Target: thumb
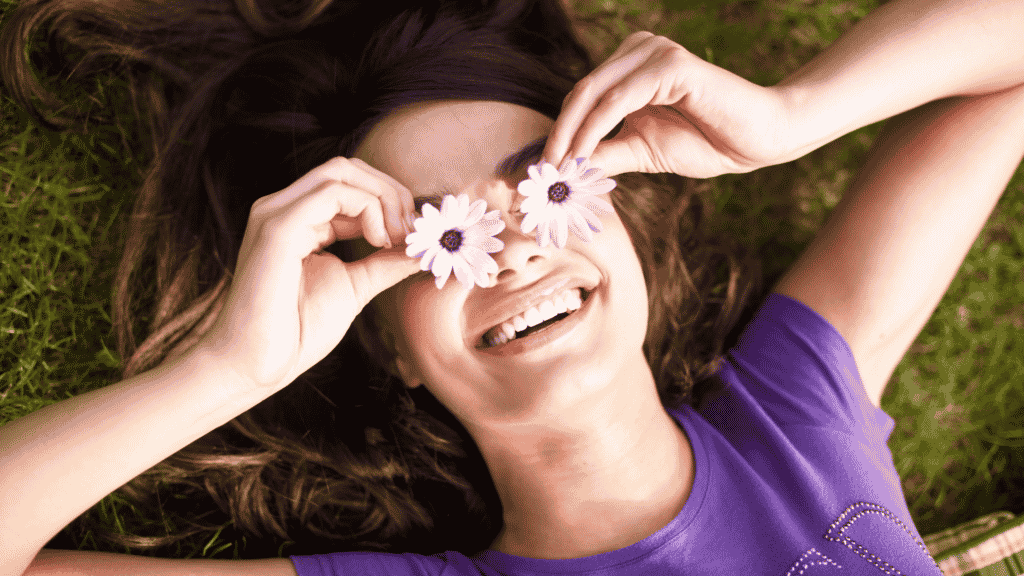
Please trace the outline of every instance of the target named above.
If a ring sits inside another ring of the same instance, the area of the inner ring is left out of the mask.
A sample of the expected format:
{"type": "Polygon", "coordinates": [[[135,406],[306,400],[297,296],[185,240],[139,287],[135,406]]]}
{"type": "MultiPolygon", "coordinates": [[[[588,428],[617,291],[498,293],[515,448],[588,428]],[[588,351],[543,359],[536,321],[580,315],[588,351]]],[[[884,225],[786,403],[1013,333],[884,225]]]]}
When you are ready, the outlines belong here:
{"type": "Polygon", "coordinates": [[[421,270],[419,260],[410,257],[405,254],[405,245],[388,249],[381,249],[368,256],[356,261],[347,263],[346,268],[351,281],[358,310],[360,310],[380,293],[421,270]]]}
{"type": "Polygon", "coordinates": [[[645,172],[645,162],[641,162],[636,156],[633,146],[626,140],[616,138],[600,142],[596,147],[593,153],[588,157],[589,165],[602,169],[604,177],[609,177],[628,172],[645,172]]]}

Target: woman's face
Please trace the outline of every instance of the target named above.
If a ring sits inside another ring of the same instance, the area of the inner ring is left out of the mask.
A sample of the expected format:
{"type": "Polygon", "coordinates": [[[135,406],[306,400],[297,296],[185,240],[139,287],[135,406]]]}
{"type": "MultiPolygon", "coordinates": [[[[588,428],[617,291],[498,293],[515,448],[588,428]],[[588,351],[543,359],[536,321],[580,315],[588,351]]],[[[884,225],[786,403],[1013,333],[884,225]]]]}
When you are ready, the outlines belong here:
{"type": "Polygon", "coordinates": [[[453,274],[439,291],[429,270],[412,276],[380,295],[376,302],[396,340],[399,371],[408,386],[423,385],[472,431],[472,423],[487,421],[515,422],[541,419],[591,400],[609,385],[629,386],[630,375],[641,365],[648,371],[642,352],[648,317],[646,290],[639,260],[617,213],[601,217],[603,228],[589,244],[571,234],[564,248],[538,247],[534,232],[523,234],[519,226],[523,215],[512,213],[522,199],[517,193],[518,182],[528,177],[525,166],[540,159],[530,158],[514,176],[504,181],[494,176],[496,166],[505,158],[547,134],[554,121],[533,109],[507,103],[484,101],[448,101],[417,104],[397,111],[378,123],[358,147],[355,156],[393,177],[409,188],[415,198],[449,192],[487,201],[487,211],[499,210],[507,227],[495,237],[504,242],[504,249],[491,255],[499,267],[488,288],[465,289],[453,274]],[[495,348],[481,348],[484,333],[543,298],[544,288],[554,286],[550,299],[569,289],[583,288],[587,294],[581,308],[545,329],[495,348]]]}

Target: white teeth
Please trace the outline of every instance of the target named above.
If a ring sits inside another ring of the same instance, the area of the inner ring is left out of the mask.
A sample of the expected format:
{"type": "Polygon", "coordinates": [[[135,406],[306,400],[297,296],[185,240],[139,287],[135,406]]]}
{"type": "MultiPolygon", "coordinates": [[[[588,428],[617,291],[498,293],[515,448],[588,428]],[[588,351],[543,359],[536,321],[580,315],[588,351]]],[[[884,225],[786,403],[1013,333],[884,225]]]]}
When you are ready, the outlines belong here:
{"type": "Polygon", "coordinates": [[[521,314],[512,319],[512,321],[515,331],[519,332],[525,330],[528,326],[526,321],[521,314]]]}
{"type": "Polygon", "coordinates": [[[567,307],[564,299],[562,296],[558,296],[554,301],[554,307],[557,314],[563,313],[567,311],[567,307]]]}
{"type": "Polygon", "coordinates": [[[513,325],[509,322],[505,322],[500,325],[501,330],[508,340],[514,339],[516,331],[513,325]]]}
{"type": "Polygon", "coordinates": [[[544,321],[545,320],[542,316],[539,310],[535,307],[534,307],[527,310],[524,314],[524,318],[529,326],[534,326],[544,321]]]}
{"type": "Polygon", "coordinates": [[[541,315],[544,319],[548,319],[556,315],[557,315],[554,304],[550,301],[544,301],[538,308],[541,315]]]}
{"type": "Polygon", "coordinates": [[[581,292],[579,288],[573,288],[565,291],[551,299],[543,302],[508,320],[497,326],[491,328],[484,336],[484,342],[490,346],[496,346],[515,339],[517,332],[521,332],[530,327],[535,326],[560,314],[577,310],[582,306],[581,292]]]}
{"type": "Polygon", "coordinates": [[[581,299],[578,293],[572,293],[566,300],[566,305],[568,310],[575,310],[581,307],[582,303],[581,299]]]}

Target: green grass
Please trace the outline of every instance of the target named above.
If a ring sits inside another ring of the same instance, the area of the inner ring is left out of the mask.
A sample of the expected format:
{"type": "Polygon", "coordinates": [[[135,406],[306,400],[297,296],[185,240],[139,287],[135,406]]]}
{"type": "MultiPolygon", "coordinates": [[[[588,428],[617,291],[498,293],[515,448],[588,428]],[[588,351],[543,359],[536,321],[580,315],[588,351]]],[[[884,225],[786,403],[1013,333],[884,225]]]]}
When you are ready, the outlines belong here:
{"type": "MultiPolygon", "coordinates": [[[[128,126],[96,124],[87,136],[51,133],[34,125],[0,92],[0,337],[0,425],[43,406],[116,381],[119,364],[110,323],[110,289],[123,223],[143,162],[128,126]]],[[[1024,321],[1024,176],[1018,171],[941,304],[895,372],[881,405],[898,423],[889,443],[912,515],[924,535],[996,510],[1024,513],[1024,345],[1021,329],[1024,321]]],[[[744,2],[664,0],[671,10],[651,10],[649,0],[576,0],[587,39],[597,53],[607,56],[628,33],[644,28],[674,39],[692,52],[764,86],[778,81],[824,48],[879,3],[874,0],[755,0],[744,2]]],[[[839,200],[879,129],[870,125],[795,161],[743,175],[728,175],[699,183],[739,238],[761,254],[767,288],[793,262],[839,200]]],[[[244,543],[225,541],[217,534],[176,550],[179,557],[234,557],[244,543]]],[[[92,95],[85,103],[98,109],[116,104],[124,86],[111,76],[79,89],[92,95]]],[[[95,506],[96,513],[116,525],[134,516],[126,504],[111,496],[95,506]]],[[[0,0],[0,18],[14,4],[9,0],[0,0]]],[[[81,544],[85,550],[99,547],[89,536],[81,544]]]]}

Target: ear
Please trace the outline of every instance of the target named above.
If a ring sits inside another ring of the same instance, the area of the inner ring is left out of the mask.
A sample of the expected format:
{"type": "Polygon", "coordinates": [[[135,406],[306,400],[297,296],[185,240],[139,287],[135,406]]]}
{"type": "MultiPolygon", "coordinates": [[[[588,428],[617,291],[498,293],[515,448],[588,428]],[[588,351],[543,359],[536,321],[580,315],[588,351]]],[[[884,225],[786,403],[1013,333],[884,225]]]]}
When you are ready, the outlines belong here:
{"type": "Polygon", "coordinates": [[[409,364],[400,356],[396,356],[395,363],[401,378],[405,383],[406,387],[412,389],[422,385],[422,381],[417,377],[409,364]]]}
{"type": "Polygon", "coordinates": [[[403,346],[399,344],[399,340],[387,318],[386,313],[381,309],[379,299],[374,299],[370,304],[375,307],[374,312],[377,320],[378,334],[381,341],[391,358],[391,363],[388,367],[388,371],[404,381],[406,387],[411,389],[419,386],[423,383],[416,375],[411,365],[403,357],[403,346]]]}

